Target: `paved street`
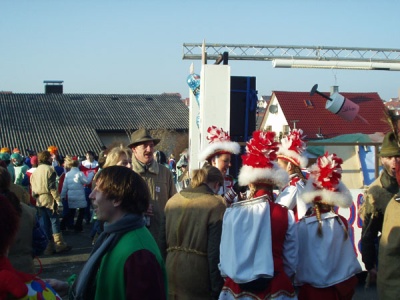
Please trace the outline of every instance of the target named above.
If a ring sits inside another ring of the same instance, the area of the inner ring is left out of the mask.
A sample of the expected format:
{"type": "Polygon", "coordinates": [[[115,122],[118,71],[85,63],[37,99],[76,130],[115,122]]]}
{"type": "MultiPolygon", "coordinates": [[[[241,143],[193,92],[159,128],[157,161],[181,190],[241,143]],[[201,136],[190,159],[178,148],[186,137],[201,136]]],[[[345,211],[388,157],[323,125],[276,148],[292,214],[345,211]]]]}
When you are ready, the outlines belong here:
{"type": "MultiPolygon", "coordinates": [[[[65,280],[72,274],[78,274],[86,261],[92,248],[91,241],[89,236],[91,225],[84,225],[84,230],[82,233],[64,232],[64,238],[68,244],[74,248],[69,252],[64,254],[49,256],[41,256],[40,258],[43,268],[42,274],[39,276],[42,278],[53,278],[65,280]]],[[[356,300],[376,300],[377,298],[376,286],[372,286],[367,290],[364,289],[364,285],[360,283],[356,291],[356,293],[353,299],[356,300]]]]}

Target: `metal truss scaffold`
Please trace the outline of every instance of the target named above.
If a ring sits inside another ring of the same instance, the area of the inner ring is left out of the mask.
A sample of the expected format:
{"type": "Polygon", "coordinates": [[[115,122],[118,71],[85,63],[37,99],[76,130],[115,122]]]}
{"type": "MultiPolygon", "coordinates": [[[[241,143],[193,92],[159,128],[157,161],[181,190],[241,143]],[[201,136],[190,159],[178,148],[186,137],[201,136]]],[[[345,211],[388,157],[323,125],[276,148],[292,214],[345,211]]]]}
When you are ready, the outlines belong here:
{"type": "Polygon", "coordinates": [[[219,44],[207,43],[203,45],[202,43],[183,43],[183,60],[202,60],[203,47],[206,54],[206,58],[212,60],[217,60],[226,51],[229,56],[229,60],[268,61],[273,61],[278,59],[291,60],[337,61],[362,62],[375,62],[400,64],[400,49],[380,48],[344,47],[318,46],[294,46],[272,45],[231,44],[219,44]]]}

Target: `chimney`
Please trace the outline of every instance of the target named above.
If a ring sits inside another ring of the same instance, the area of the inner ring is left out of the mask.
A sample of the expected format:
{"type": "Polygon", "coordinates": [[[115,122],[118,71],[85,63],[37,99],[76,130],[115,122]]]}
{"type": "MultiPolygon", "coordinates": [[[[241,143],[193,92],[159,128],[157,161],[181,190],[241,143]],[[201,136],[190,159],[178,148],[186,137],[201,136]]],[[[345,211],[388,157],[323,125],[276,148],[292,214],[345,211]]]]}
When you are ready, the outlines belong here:
{"type": "Polygon", "coordinates": [[[63,94],[63,81],[59,80],[46,80],[42,82],[45,84],[45,94],[63,94]]]}
{"type": "Polygon", "coordinates": [[[334,85],[336,86],[331,86],[331,92],[330,93],[331,95],[335,93],[339,93],[339,86],[334,85]]]}

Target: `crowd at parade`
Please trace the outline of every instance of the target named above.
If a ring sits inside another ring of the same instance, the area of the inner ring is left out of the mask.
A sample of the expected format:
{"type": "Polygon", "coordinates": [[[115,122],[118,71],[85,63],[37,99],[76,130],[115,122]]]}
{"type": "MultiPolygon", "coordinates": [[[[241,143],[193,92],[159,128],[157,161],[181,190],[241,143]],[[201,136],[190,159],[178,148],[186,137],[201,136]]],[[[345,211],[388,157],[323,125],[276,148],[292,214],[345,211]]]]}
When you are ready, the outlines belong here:
{"type": "MultiPolygon", "coordinates": [[[[345,218],[337,213],[337,208],[349,208],[353,203],[352,194],[342,181],[342,159],[335,154],[326,152],[310,166],[306,154],[306,143],[301,129],[294,129],[286,136],[279,138],[272,132],[255,131],[243,150],[221,127],[209,126],[207,134],[208,143],[198,154],[203,167],[193,170],[188,169],[190,158],[186,150],[176,163],[173,153],[168,157],[155,149],[160,140],[151,136],[148,130],[140,129],[132,133],[130,145],[116,145],[105,148],[98,155],[89,150],[84,157],[68,155],[62,157],[55,145],[37,153],[31,150],[24,157],[18,149],[0,148],[0,299],[75,299],[335,299],[352,300],[362,269],[350,238],[351,231],[345,218]],[[35,257],[73,251],[62,236],[67,231],[78,234],[83,231],[83,221],[91,225],[92,253],[79,274],[72,274],[68,281],[37,277],[34,264],[35,257]],[[236,181],[229,173],[232,156],[241,154],[242,165],[236,181]]],[[[400,196],[396,173],[400,152],[395,133],[387,133],[379,154],[383,169],[379,177],[366,191],[365,201],[360,209],[363,218],[362,241],[362,259],[368,272],[367,283],[377,282],[380,299],[400,299],[399,237],[397,214],[400,196]]]]}

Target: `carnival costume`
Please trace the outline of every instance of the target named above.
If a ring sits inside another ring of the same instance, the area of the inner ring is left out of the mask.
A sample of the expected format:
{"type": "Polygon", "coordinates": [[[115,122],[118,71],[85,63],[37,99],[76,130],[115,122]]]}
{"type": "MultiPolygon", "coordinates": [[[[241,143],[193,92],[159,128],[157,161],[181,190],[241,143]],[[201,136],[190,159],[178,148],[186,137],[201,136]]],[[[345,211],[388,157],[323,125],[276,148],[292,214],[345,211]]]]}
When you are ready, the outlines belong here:
{"type": "MultiPolygon", "coordinates": [[[[209,141],[209,145],[204,148],[199,155],[199,161],[207,161],[210,163],[212,158],[216,157],[216,162],[218,165],[218,156],[222,154],[240,154],[240,145],[236,142],[231,141],[228,133],[221,128],[217,128],[216,126],[210,126],[207,131],[207,135],[206,139],[209,141]]],[[[238,199],[236,192],[233,190],[234,182],[233,177],[227,174],[224,177],[224,186],[220,188],[219,194],[224,196],[224,198],[228,206],[237,201],[238,199]]]]}
{"type": "Polygon", "coordinates": [[[297,223],[299,242],[299,261],[295,278],[295,284],[300,286],[299,293],[299,299],[322,299],[326,300],[343,299],[352,299],[357,281],[356,274],[362,271],[352,244],[348,235],[346,219],[334,212],[333,207],[349,208],[352,204],[352,196],[347,187],[340,181],[342,159],[333,154],[326,154],[318,158],[317,163],[310,168],[310,177],[301,196],[305,202],[313,205],[313,209],[297,223]]]}
{"type": "MultiPolygon", "coordinates": [[[[293,129],[290,134],[282,138],[277,153],[277,158],[285,161],[299,168],[307,168],[308,159],[304,154],[306,147],[304,140],[303,131],[300,129],[293,129]]],[[[309,206],[305,204],[299,195],[304,188],[306,183],[307,182],[296,173],[290,174],[290,182],[282,189],[275,202],[283,205],[294,212],[296,222],[304,216],[309,206]]]]}
{"type": "Polygon", "coordinates": [[[243,164],[239,176],[239,185],[244,186],[255,183],[270,186],[271,193],[263,190],[255,191],[249,200],[234,203],[226,212],[224,216],[221,242],[220,265],[221,274],[226,278],[220,297],[221,300],[232,299],[297,299],[290,277],[294,275],[297,262],[297,237],[295,229],[293,213],[286,208],[273,202],[272,187],[276,185],[283,187],[289,180],[287,173],[274,162],[276,158],[277,142],[274,142],[275,133],[256,131],[246,147],[246,154],[242,155],[243,164]]]}

